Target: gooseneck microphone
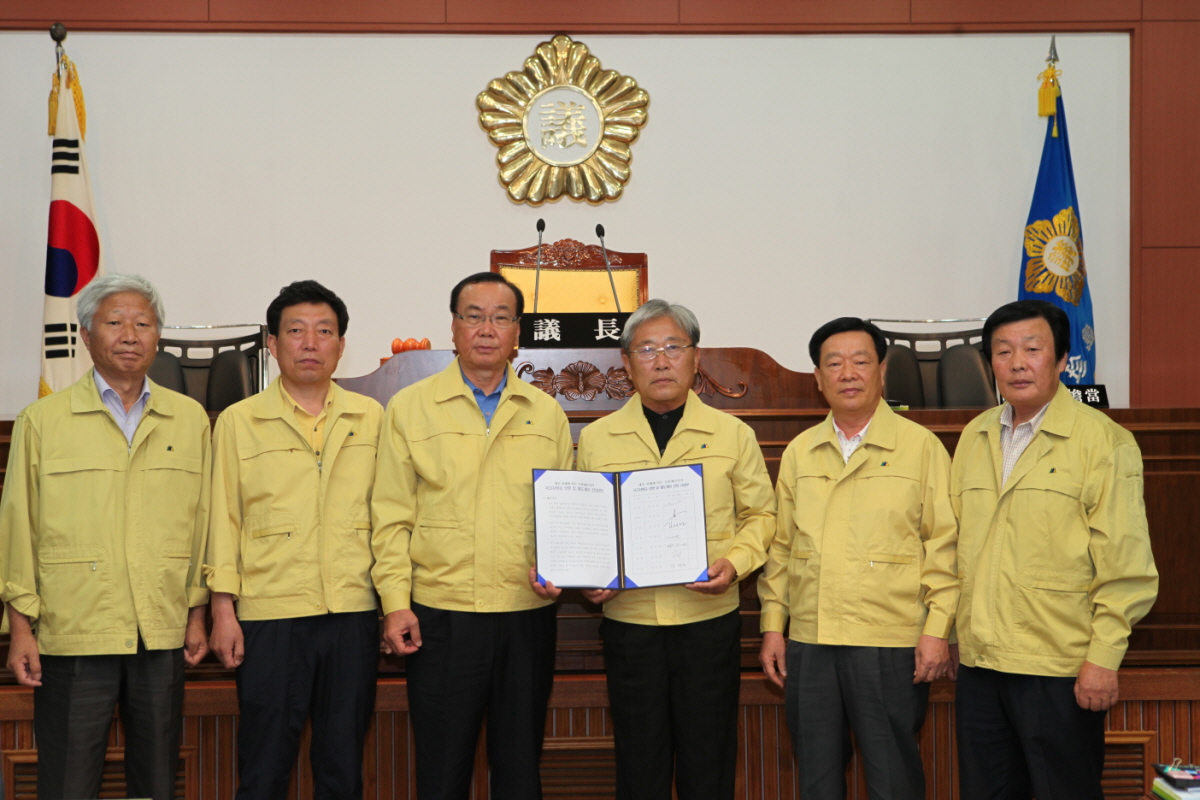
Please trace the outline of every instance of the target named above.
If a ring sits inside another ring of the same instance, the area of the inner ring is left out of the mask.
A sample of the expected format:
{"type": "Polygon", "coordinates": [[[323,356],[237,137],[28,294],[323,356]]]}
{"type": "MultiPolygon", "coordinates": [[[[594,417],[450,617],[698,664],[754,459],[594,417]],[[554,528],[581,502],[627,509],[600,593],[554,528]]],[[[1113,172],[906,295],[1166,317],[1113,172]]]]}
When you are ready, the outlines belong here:
{"type": "Polygon", "coordinates": [[[619,299],[616,288],[606,247],[604,242],[605,230],[602,224],[597,224],[596,228],[596,232],[599,237],[607,271],[616,306],[617,313],[621,313],[621,309],[619,299]]]}
{"type": "Polygon", "coordinates": [[[537,265],[535,273],[535,287],[534,304],[533,313],[537,314],[539,288],[540,286],[540,273],[542,262],[542,236],[545,229],[545,219],[539,218],[536,223],[536,227],[538,234],[537,265]]]}

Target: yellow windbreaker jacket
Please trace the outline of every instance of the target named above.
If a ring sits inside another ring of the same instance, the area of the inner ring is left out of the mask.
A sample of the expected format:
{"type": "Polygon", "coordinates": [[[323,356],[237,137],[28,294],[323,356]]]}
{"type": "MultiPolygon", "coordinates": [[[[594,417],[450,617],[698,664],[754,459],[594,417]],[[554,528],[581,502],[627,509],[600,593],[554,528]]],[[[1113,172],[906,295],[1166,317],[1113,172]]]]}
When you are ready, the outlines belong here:
{"type": "Polygon", "coordinates": [[[831,416],[797,436],[783,454],[777,486],[780,524],[758,587],[762,606],[760,629],[783,633],[790,618],[789,638],[806,643],[885,647],[915,647],[922,633],[946,639],[953,625],[959,593],[956,566],[957,529],[949,495],[950,458],[941,442],[928,429],[897,415],[881,400],[863,442],[845,463],[831,416]]]}
{"type": "Polygon", "coordinates": [[[213,503],[205,569],[210,590],[237,596],[240,620],[280,619],[344,612],[365,611],[378,607],[369,572],[372,566],[370,502],[383,409],[375,400],[331,384],[321,453],[315,453],[277,379],[265,391],[229,407],[219,416],[214,433],[213,503]]]}
{"type": "Polygon", "coordinates": [[[1133,435],[1103,414],[1076,401],[1061,384],[1033,440],[1020,458],[1005,485],[1001,488],[1000,408],[989,410],[972,421],[962,433],[953,462],[951,494],[960,525],[959,564],[963,592],[956,623],[962,664],[1006,672],[1061,677],[1076,676],[1084,660],[1115,671],[1123,659],[1131,626],[1148,612],[1157,595],[1158,576],[1150,546],[1143,496],[1143,466],[1133,435]]]}
{"type": "MultiPolygon", "coordinates": [[[[738,418],[706,405],[690,391],[681,420],[661,457],[639,396],[635,394],[621,409],[586,426],[579,437],[579,469],[597,471],[618,471],[702,463],[709,564],[724,557],[733,564],[741,580],[764,563],[767,547],[775,533],[775,501],[766,467],[753,430],[738,418]]],[[[711,619],[733,611],[739,606],[736,585],[719,595],[700,594],[678,585],[625,590],[604,605],[605,616],[623,622],[651,625],[677,625],[711,619]]]]}
{"type": "Polygon", "coordinates": [[[207,415],[196,401],[152,383],[148,401],[131,445],[104,404],[90,371],[74,385],[42,399],[23,410],[15,423],[0,512],[0,577],[3,600],[28,617],[35,618],[39,651],[48,655],[134,654],[139,631],[148,649],[182,648],[188,609],[208,602],[201,569],[209,512],[210,429],[207,415]]]}
{"type": "Polygon", "coordinates": [[[372,507],[376,524],[373,540],[376,563],[372,574],[386,613],[410,607],[410,600],[444,610],[498,612],[525,610],[548,605],[530,589],[528,574],[535,561],[532,469],[571,469],[573,460],[573,444],[566,415],[555,399],[520,379],[509,365],[507,381],[489,427],[455,359],[444,371],[399,391],[390,401],[385,414],[372,507]]]}

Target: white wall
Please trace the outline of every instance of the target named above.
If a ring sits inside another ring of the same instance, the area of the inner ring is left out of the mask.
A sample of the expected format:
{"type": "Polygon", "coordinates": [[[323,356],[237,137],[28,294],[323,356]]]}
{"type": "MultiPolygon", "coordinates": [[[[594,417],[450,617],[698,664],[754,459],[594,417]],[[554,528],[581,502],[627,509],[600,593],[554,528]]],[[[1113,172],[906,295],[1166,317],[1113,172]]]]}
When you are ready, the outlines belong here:
{"type": "MultiPolygon", "coordinates": [[[[1046,35],[832,36],[581,36],[605,66],[633,76],[651,94],[650,121],[634,147],[633,176],[621,201],[594,207],[567,199],[538,208],[510,204],[496,178],[495,150],[477,124],[474,98],[492,78],[519,67],[543,36],[135,34],[75,33],[67,41],[87,94],[89,158],[108,270],[144,273],[165,293],[169,324],[210,324],[258,320],[281,284],[308,276],[325,282],[347,301],[352,315],[341,376],[373,371],[394,337],[430,337],[436,347],[449,347],[448,290],[460,276],[486,268],[489,249],[531,246],[537,217],[547,220],[547,241],[569,237],[592,243],[595,223],[605,224],[610,248],[650,254],[650,293],[692,306],[702,322],[705,345],[761,348],[792,369],[810,369],[805,346],[812,329],[833,316],[978,317],[1016,296],[1022,239],[1046,124],[1036,113],[1036,76],[1049,45],[1046,35]]],[[[1115,405],[1128,405],[1129,277],[1129,41],[1124,34],[1075,34],[1058,39],[1098,335],[1099,375],[1115,405]]],[[[45,33],[0,32],[0,323],[0,416],[10,418],[36,396],[49,185],[49,138],[44,135],[53,46],[45,33]]]]}

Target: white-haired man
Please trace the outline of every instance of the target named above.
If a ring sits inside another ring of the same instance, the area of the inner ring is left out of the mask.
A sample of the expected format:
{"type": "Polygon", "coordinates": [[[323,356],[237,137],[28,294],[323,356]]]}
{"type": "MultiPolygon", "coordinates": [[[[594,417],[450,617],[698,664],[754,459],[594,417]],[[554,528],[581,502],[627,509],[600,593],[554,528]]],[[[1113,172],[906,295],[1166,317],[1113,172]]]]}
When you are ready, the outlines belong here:
{"type": "Polygon", "coordinates": [[[40,799],[98,797],[113,709],[119,704],[123,726],[128,797],[173,798],[181,732],[184,663],[197,664],[207,650],[203,611],[207,598],[201,573],[208,517],[210,434],[208,417],[196,401],[151,383],[145,376],[155,356],[163,318],[162,305],[155,287],[139,276],[112,274],[92,280],[76,300],[81,336],[95,366],[78,382],[27,407],[15,422],[0,515],[0,596],[6,604],[12,633],[8,665],[22,685],[34,687],[34,724],[38,747],[38,795],[40,799]]]}
{"type": "MultiPolygon", "coordinates": [[[[682,306],[653,298],[631,315],[621,336],[622,362],[637,392],[621,409],[585,427],[579,438],[578,465],[581,470],[619,471],[690,464],[702,464],[707,537],[708,579],[688,584],[623,590],[587,589],[582,592],[590,601],[603,604],[602,638],[616,753],[617,800],[671,800],[673,782],[678,800],[732,800],[736,791],[737,713],[740,678],[740,618],[737,583],[766,561],[766,549],[774,536],[776,504],[765,462],[752,429],[734,416],[705,405],[691,389],[698,371],[700,327],[694,313],[682,306]]],[[[541,587],[531,571],[530,583],[541,596],[556,597],[559,590],[551,584],[541,587]]]]}

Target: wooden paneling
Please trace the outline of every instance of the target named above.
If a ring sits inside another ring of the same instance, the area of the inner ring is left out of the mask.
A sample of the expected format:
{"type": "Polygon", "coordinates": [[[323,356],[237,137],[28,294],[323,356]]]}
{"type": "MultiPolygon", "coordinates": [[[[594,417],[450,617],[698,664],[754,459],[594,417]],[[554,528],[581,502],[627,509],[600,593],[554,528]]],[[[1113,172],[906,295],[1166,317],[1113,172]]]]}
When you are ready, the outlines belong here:
{"type": "MultiPolygon", "coordinates": [[[[1133,668],[1120,671],[1122,700],[1107,715],[1107,755],[1104,784],[1107,800],[1141,797],[1148,783],[1147,764],[1179,758],[1192,762],[1200,757],[1200,669],[1133,668]]],[[[583,800],[613,798],[612,735],[603,675],[558,677],[546,722],[542,769],[548,795],[583,800]]],[[[800,800],[781,693],[755,671],[743,674],[738,723],[737,800],[800,800]]],[[[192,682],[187,687],[182,753],[189,783],[186,796],[212,800],[232,800],[236,789],[236,715],[197,715],[198,709],[236,705],[232,683],[222,681],[206,687],[192,682]]],[[[375,718],[367,736],[364,758],[364,799],[415,798],[413,744],[403,680],[380,679],[375,718]]],[[[954,726],[954,685],[940,680],[931,687],[930,703],[920,742],[926,772],[928,800],[957,799],[954,726]]],[[[24,715],[29,688],[0,689],[0,763],[29,765],[34,749],[31,721],[24,715]]],[[[313,797],[306,731],[300,754],[300,763],[286,797],[293,800],[313,797]]],[[[868,800],[860,761],[855,754],[847,770],[848,798],[868,800]]],[[[478,800],[487,797],[486,743],[481,739],[471,795],[478,800]]],[[[119,726],[114,723],[109,744],[117,764],[122,745],[119,726]]],[[[26,781],[24,797],[33,797],[32,786],[26,781]]],[[[9,784],[7,796],[15,796],[9,784]]]]}
{"type": "MultiPolygon", "coordinates": [[[[1200,247],[1200,121],[1200,22],[1152,23],[1143,24],[1141,84],[1142,122],[1140,147],[1142,158],[1141,196],[1142,216],[1142,247],[1200,247]]],[[[1147,275],[1143,280],[1143,290],[1161,285],[1147,275]]]]}
{"type": "Polygon", "coordinates": [[[364,23],[387,24],[410,23],[445,23],[446,12],[444,0],[339,0],[335,3],[324,0],[208,0],[210,22],[315,23],[364,23]]]}
{"type": "Polygon", "coordinates": [[[75,22],[205,22],[208,18],[208,0],[0,0],[0,20],[61,21],[69,27],[75,22]]]}
{"type": "Polygon", "coordinates": [[[1141,18],[1141,0],[1057,0],[1053,3],[1042,0],[1006,0],[1002,2],[991,2],[987,0],[912,0],[912,22],[917,23],[1015,23],[1038,22],[1113,22],[1136,21],[1141,18]]]}
{"type": "MultiPolygon", "coordinates": [[[[1141,376],[1141,404],[1152,407],[1170,403],[1182,407],[1200,405],[1200,370],[1196,366],[1196,358],[1187,352],[1192,344],[1200,339],[1200,316],[1196,312],[1197,301],[1200,297],[1200,248],[1146,249],[1142,250],[1142,298],[1141,335],[1131,353],[1131,371],[1138,369],[1141,376]]],[[[1200,193],[1193,214],[1200,233],[1200,193]]],[[[1200,142],[1200,115],[1190,137],[1200,142]]],[[[1179,189],[1193,194],[1198,191],[1197,185],[1179,189]]],[[[1200,163],[1194,179],[1200,182],[1200,163]]],[[[1200,71],[1200,58],[1195,67],[1200,71]]]]}
{"type": "Polygon", "coordinates": [[[709,25],[788,24],[904,24],[909,22],[909,0],[767,0],[679,0],[680,23],[709,25]]]}
{"type": "Polygon", "coordinates": [[[521,24],[525,23],[566,25],[583,24],[619,24],[624,25],[673,24],[679,21],[678,0],[606,0],[602,2],[585,3],[554,0],[445,0],[447,22],[454,24],[521,24]]]}
{"type": "Polygon", "coordinates": [[[1142,0],[1142,14],[1144,20],[1184,21],[1189,20],[1200,20],[1200,4],[1195,0],[1142,0]]]}

